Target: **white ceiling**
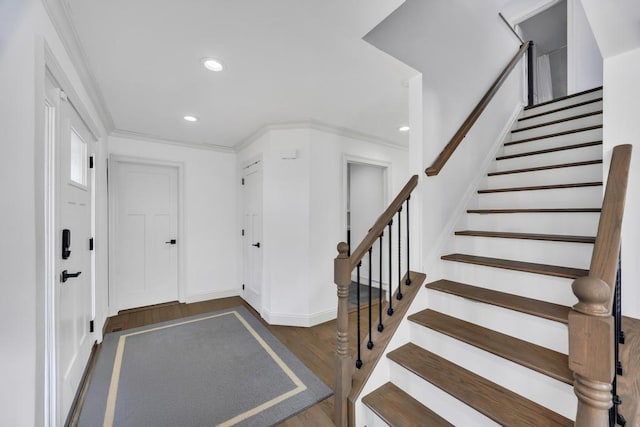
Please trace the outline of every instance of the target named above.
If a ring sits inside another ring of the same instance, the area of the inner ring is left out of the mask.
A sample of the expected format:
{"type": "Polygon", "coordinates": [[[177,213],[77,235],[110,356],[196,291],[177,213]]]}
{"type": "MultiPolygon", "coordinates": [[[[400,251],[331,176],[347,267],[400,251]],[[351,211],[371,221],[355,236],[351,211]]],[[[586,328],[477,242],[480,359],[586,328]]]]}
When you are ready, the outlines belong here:
{"type": "Polygon", "coordinates": [[[85,61],[116,132],[188,143],[230,147],[239,144],[267,125],[305,123],[320,124],[399,145],[407,145],[408,136],[397,131],[398,126],[408,122],[408,93],[404,83],[417,72],[365,42],[361,38],[405,0],[131,0],[61,0],[73,27],[85,61]],[[201,67],[200,60],[209,56],[220,58],[226,67],[222,73],[213,73],[201,67]],[[181,119],[188,113],[200,118],[199,123],[191,124],[181,119]]]}

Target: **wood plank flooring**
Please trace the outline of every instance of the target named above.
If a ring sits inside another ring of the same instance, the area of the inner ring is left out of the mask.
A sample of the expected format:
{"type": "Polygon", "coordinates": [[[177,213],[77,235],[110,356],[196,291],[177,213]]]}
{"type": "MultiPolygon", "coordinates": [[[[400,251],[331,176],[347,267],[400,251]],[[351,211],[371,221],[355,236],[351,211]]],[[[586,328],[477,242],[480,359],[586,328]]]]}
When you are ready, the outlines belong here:
{"type": "MultiPolygon", "coordinates": [[[[238,306],[244,306],[257,318],[315,374],[332,389],[333,387],[335,340],[335,321],[330,321],[310,328],[279,326],[268,325],[245,301],[238,297],[232,297],[189,304],[173,303],[122,312],[118,315],[108,319],[105,328],[105,333],[129,329],[156,323],[238,306]]],[[[333,397],[329,397],[313,406],[280,424],[285,427],[310,426],[322,426],[333,425],[333,397]]],[[[351,336],[355,336],[355,322],[357,311],[352,311],[350,315],[351,336]]],[[[356,351],[355,340],[352,340],[352,354],[356,351]]]]}

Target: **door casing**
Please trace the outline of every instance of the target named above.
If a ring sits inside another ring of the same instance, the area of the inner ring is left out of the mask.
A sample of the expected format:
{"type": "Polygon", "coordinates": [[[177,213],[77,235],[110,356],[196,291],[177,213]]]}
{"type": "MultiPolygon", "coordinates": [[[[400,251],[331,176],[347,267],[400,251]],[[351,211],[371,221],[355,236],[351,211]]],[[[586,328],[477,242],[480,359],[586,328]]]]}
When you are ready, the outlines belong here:
{"type": "MultiPolygon", "coordinates": [[[[186,301],[186,296],[184,272],[185,258],[185,248],[187,244],[187,238],[184,231],[184,164],[181,162],[173,162],[132,156],[116,155],[113,154],[109,156],[109,170],[113,170],[114,163],[131,163],[144,165],[176,168],[178,176],[177,191],[178,214],[177,223],[179,244],[177,248],[178,254],[177,259],[178,299],[181,303],[186,301]]],[[[109,231],[109,276],[114,278],[114,266],[111,260],[115,259],[115,229],[115,220],[117,213],[117,186],[111,184],[112,177],[108,179],[109,231]]],[[[118,311],[116,295],[117,291],[109,279],[109,305],[108,312],[110,316],[116,315],[118,311]]]]}

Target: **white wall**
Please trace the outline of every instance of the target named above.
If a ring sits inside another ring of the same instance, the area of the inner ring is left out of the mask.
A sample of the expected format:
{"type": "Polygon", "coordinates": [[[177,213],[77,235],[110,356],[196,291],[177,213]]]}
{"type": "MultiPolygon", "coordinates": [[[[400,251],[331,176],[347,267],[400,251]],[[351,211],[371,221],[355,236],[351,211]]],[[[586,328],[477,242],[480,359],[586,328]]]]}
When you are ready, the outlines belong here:
{"type": "MultiPolygon", "coordinates": [[[[1,150],[0,163],[0,193],[2,197],[0,230],[4,240],[0,253],[4,273],[1,281],[3,292],[0,304],[3,325],[0,336],[3,345],[0,354],[0,376],[4,385],[0,390],[0,424],[15,426],[43,425],[45,421],[44,324],[44,217],[43,154],[44,142],[42,137],[43,99],[37,98],[37,91],[44,83],[44,58],[43,41],[48,44],[61,67],[96,123],[97,115],[63,46],[39,0],[10,0],[0,3],[0,80],[3,91],[0,107],[1,150]]],[[[98,292],[103,292],[106,284],[106,272],[103,259],[99,259],[97,267],[98,292]]],[[[103,169],[97,169],[99,190],[98,210],[104,207],[103,169]]],[[[98,253],[106,243],[103,218],[98,218],[98,253]]],[[[104,155],[102,141],[99,145],[99,156],[104,155]]],[[[105,159],[98,157],[98,167],[105,159]]],[[[105,315],[98,309],[98,316],[105,315]]]]}
{"type": "Polygon", "coordinates": [[[127,138],[109,136],[109,154],[156,160],[182,163],[184,171],[183,222],[185,235],[181,237],[180,249],[184,251],[184,261],[181,287],[184,291],[185,301],[190,302],[239,295],[241,284],[236,265],[240,229],[237,212],[236,189],[236,154],[127,138]]]}
{"type": "Polygon", "coordinates": [[[269,323],[303,326],[310,326],[333,318],[337,307],[336,290],[333,280],[333,260],[337,254],[336,243],[346,240],[346,158],[353,158],[390,163],[389,177],[392,194],[402,187],[408,178],[406,167],[407,153],[405,149],[394,148],[353,138],[310,126],[299,128],[271,128],[242,150],[238,156],[239,166],[261,155],[263,163],[263,236],[264,243],[263,304],[262,314],[269,323]],[[281,153],[293,150],[297,153],[297,159],[282,159],[281,153]]]}
{"type": "Polygon", "coordinates": [[[602,57],[581,1],[579,0],[567,0],[568,13],[567,16],[567,82],[568,94],[576,93],[603,85],[603,68],[602,57]]]}
{"type": "MultiPolygon", "coordinates": [[[[640,46],[634,50],[606,59],[604,63],[604,93],[603,97],[604,121],[603,133],[605,159],[609,162],[614,145],[633,144],[633,149],[623,226],[622,245],[623,299],[623,315],[640,318],[640,262],[640,197],[640,108],[637,103],[640,98],[640,46]]],[[[609,165],[604,164],[604,170],[608,171],[609,165]]]]}

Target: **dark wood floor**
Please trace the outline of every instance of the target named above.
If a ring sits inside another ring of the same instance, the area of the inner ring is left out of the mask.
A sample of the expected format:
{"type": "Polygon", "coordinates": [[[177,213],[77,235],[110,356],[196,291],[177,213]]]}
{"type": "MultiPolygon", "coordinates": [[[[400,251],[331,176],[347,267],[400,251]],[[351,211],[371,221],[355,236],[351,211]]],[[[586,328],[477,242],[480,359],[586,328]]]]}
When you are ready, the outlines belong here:
{"type": "MultiPolygon", "coordinates": [[[[333,376],[335,341],[335,321],[331,321],[309,328],[277,326],[272,326],[263,321],[255,311],[239,297],[233,297],[190,304],[174,303],[121,312],[116,316],[109,318],[105,327],[105,332],[110,332],[129,329],[164,321],[172,320],[240,305],[245,307],[257,318],[313,372],[330,387],[333,388],[333,376]]],[[[313,406],[280,424],[287,427],[300,426],[322,426],[333,425],[333,396],[313,406]]],[[[350,323],[355,329],[350,333],[355,334],[356,309],[349,315],[355,318],[350,323]]],[[[354,343],[352,351],[355,352],[355,339],[354,343]]]]}

